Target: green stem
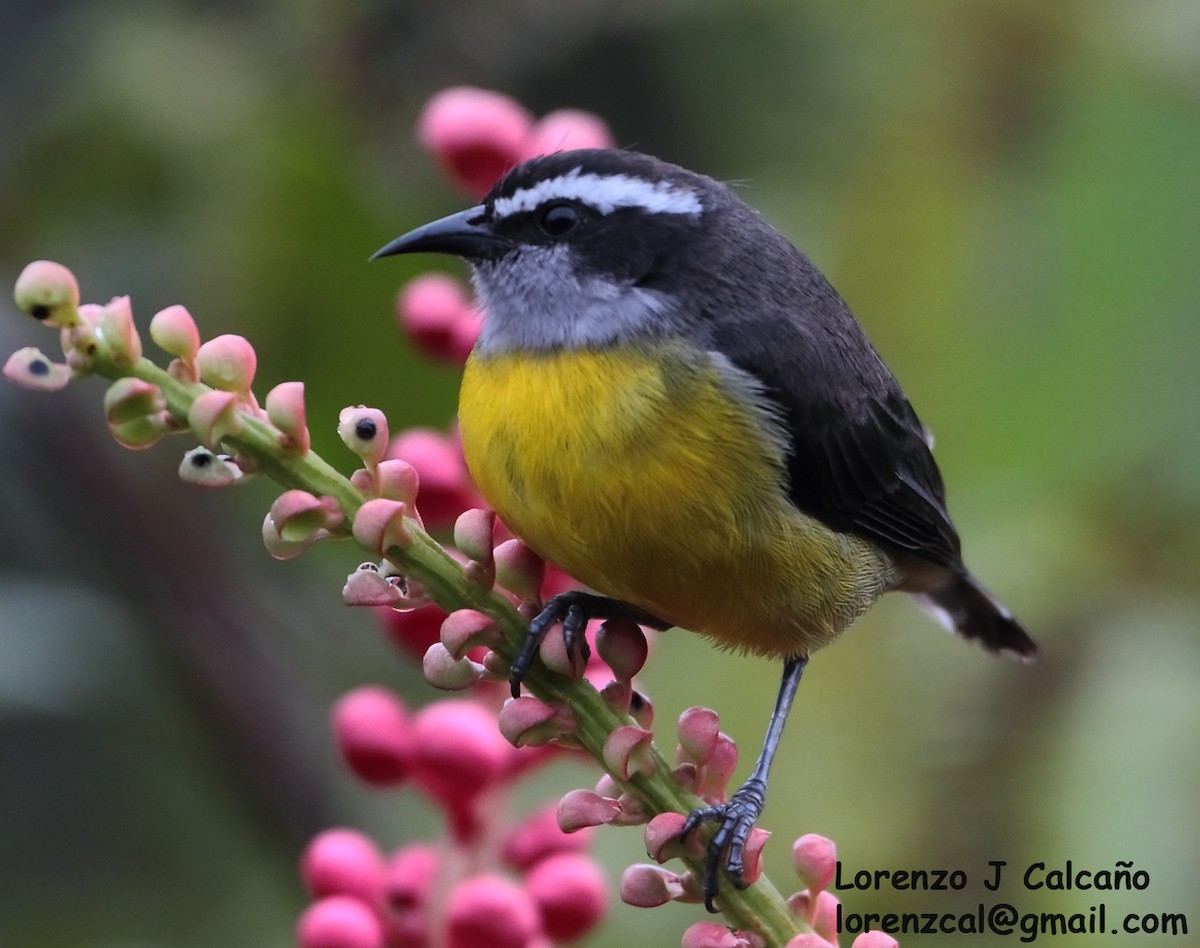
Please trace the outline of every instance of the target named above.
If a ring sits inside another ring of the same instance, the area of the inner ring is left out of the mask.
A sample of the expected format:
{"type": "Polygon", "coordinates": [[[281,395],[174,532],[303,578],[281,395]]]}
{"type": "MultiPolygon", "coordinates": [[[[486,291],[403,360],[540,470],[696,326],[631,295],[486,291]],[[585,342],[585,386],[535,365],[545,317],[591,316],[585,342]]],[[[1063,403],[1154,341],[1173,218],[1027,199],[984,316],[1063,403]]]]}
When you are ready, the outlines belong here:
{"type": "MultiPolygon", "coordinates": [[[[468,607],[493,617],[504,638],[497,651],[510,662],[517,653],[528,625],[507,597],[470,581],[461,566],[412,520],[406,523],[414,541],[407,548],[391,547],[386,556],[401,573],[419,580],[433,599],[447,612],[468,607]]],[[[281,449],[277,430],[261,417],[244,411],[241,432],[222,441],[225,449],[254,459],[260,471],[284,486],[337,500],[346,520],[335,532],[347,537],[355,515],[366,499],[345,477],[311,450],[303,455],[281,449]]],[[[636,722],[610,706],[587,681],[558,675],[535,663],[524,683],[531,693],[546,703],[569,705],[580,723],[574,738],[603,766],[603,747],[608,736],[618,727],[636,722]]],[[[738,890],[725,880],[718,900],[724,917],[735,928],[758,933],[768,946],[781,946],[807,927],[789,910],[781,893],[763,876],[746,890],[738,890]]],[[[131,366],[117,365],[96,357],[91,367],[96,374],[112,379],[130,375],[158,386],[172,415],[185,421],[194,399],[211,389],[201,383],[180,381],[144,357],[131,366]]],[[[686,813],[703,804],[699,798],[682,788],[672,775],[670,764],[656,748],[650,749],[654,767],[649,774],[634,776],[622,784],[642,798],[651,814],[672,811],[686,813]]],[[[684,857],[683,861],[699,876],[703,871],[703,858],[684,857]]]]}

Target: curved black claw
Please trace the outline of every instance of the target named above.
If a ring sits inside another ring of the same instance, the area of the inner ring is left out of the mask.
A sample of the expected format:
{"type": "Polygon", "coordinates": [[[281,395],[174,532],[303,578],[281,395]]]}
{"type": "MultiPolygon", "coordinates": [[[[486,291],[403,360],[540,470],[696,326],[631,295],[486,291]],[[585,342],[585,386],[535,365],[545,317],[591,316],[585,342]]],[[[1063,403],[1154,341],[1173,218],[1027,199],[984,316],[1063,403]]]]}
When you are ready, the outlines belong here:
{"type": "Polygon", "coordinates": [[[513,697],[519,697],[521,685],[530,668],[542,640],[553,625],[561,623],[564,641],[568,654],[578,654],[585,662],[591,653],[584,634],[588,622],[594,618],[626,618],[643,625],[659,629],[667,629],[669,624],[628,603],[595,594],[572,590],[552,597],[530,624],[518,654],[511,665],[509,679],[513,697]]]}
{"type": "Polygon", "coordinates": [[[702,824],[711,822],[719,824],[706,849],[706,865],[700,885],[708,912],[717,912],[713,901],[718,893],[720,868],[725,867],[734,886],[741,890],[749,887],[744,878],[744,851],[746,842],[762,811],[765,800],[765,783],[752,777],[724,803],[693,810],[685,822],[681,833],[684,837],[702,824]]]}

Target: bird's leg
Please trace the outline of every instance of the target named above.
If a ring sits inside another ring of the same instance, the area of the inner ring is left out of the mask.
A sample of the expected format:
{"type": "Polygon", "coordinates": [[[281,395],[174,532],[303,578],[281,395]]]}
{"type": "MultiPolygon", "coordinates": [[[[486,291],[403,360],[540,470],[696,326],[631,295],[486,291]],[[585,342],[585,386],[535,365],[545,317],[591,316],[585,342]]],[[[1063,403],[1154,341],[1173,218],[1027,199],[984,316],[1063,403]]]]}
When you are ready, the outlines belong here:
{"type": "Polygon", "coordinates": [[[808,656],[794,656],[786,659],[781,684],[762,748],[750,777],[726,802],[693,810],[684,824],[681,835],[686,836],[702,823],[713,822],[719,824],[708,845],[702,889],[708,911],[715,911],[713,900],[718,890],[718,877],[721,864],[725,865],[735,886],[745,889],[743,855],[746,841],[762,811],[765,801],[768,774],[800,679],[808,660],[808,656]]]}
{"type": "Polygon", "coordinates": [[[531,666],[541,641],[554,624],[561,623],[564,641],[568,654],[579,653],[586,661],[590,652],[583,633],[592,618],[623,618],[660,630],[668,628],[669,624],[632,605],[614,599],[580,591],[569,591],[553,597],[546,603],[541,611],[530,623],[519,652],[511,665],[509,678],[513,697],[518,697],[523,679],[531,666]]]}

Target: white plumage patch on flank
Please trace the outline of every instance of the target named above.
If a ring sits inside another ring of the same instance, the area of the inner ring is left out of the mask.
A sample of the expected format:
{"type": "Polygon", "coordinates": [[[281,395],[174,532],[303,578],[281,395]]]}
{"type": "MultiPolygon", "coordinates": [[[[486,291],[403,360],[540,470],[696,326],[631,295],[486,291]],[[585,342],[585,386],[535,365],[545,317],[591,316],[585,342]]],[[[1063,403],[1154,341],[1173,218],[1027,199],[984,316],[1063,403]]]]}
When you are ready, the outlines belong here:
{"type": "Polygon", "coordinates": [[[624,174],[601,175],[583,172],[579,167],[563,175],[541,181],[531,187],[518,190],[511,196],[496,198],[492,212],[499,217],[530,211],[550,200],[578,200],[592,206],[601,214],[607,214],[619,207],[637,207],[651,213],[699,215],[703,208],[695,192],[689,189],[677,187],[665,181],[649,181],[624,174]]]}
{"type": "Polygon", "coordinates": [[[941,606],[927,594],[913,593],[912,597],[920,609],[928,615],[949,632],[958,633],[958,628],[950,612],[941,606]]]}

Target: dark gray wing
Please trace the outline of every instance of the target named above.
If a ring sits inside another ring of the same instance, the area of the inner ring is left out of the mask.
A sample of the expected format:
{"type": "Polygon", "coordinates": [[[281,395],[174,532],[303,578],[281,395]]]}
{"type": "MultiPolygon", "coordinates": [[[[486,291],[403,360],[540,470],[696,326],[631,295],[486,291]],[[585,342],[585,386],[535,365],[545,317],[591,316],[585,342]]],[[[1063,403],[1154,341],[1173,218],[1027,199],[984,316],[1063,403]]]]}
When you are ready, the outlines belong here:
{"type": "Polygon", "coordinates": [[[791,449],[788,464],[790,496],[798,508],[831,527],[897,548],[961,572],[960,540],[947,512],[942,478],[926,441],[925,430],[896,382],[838,295],[803,257],[805,282],[787,287],[790,298],[785,309],[778,293],[764,292],[751,315],[743,311],[736,320],[706,320],[711,345],[738,367],[760,381],[785,430],[791,449]]]}

